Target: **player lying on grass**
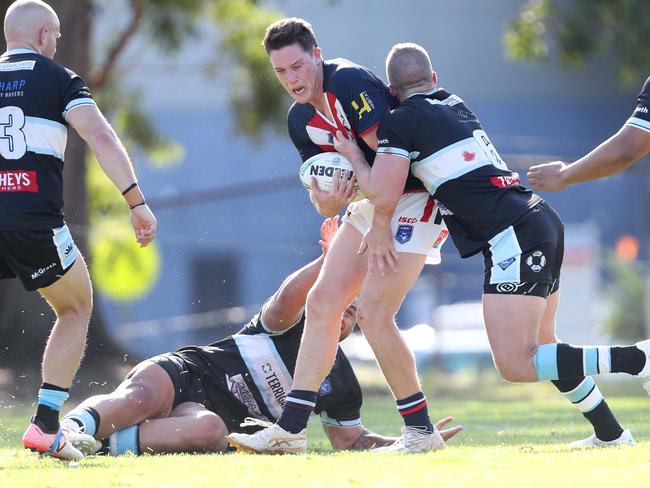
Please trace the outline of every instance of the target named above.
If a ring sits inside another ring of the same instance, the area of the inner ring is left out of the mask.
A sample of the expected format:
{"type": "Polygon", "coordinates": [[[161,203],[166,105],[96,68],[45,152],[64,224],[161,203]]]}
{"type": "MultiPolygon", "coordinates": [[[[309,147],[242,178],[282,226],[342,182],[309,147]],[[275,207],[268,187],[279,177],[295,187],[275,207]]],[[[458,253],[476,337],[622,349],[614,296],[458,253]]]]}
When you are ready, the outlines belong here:
{"type": "MultiPolygon", "coordinates": [[[[113,393],[88,398],[64,417],[63,424],[73,431],[82,431],[106,442],[110,454],[137,453],[212,452],[226,451],[227,446],[226,435],[231,432],[251,431],[277,421],[290,388],[305,320],[304,309],[307,294],[317,278],[330,243],[338,228],[338,217],[324,220],[321,229],[323,255],[287,277],[278,290],[266,301],[261,310],[239,333],[208,346],[191,346],[143,361],[135,367],[113,393]]],[[[359,413],[362,402],[362,394],[356,377],[345,355],[339,347],[333,368],[321,386],[315,410],[320,415],[326,435],[335,449],[365,449],[391,444],[395,439],[370,432],[362,425],[359,413]]],[[[347,337],[356,323],[356,303],[351,303],[340,318],[340,339],[347,337]]],[[[440,431],[443,439],[448,440],[463,428],[459,426],[440,431]]],[[[442,430],[452,419],[447,417],[435,425],[442,430]]],[[[88,454],[101,447],[97,445],[94,450],[80,445],[88,454]]]]}

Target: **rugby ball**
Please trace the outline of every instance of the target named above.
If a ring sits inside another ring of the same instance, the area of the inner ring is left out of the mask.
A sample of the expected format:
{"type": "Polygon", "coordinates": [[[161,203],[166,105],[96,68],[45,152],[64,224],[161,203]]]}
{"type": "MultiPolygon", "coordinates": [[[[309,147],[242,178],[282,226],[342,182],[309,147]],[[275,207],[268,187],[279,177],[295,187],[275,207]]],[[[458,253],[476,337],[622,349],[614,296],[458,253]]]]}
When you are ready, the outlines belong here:
{"type": "MultiPolygon", "coordinates": [[[[350,162],[342,155],[336,152],[324,152],[315,155],[308,159],[301,165],[299,174],[302,184],[306,189],[311,191],[311,178],[315,178],[320,189],[326,191],[330,191],[332,187],[336,170],[347,171],[347,178],[351,178],[354,174],[353,168],[350,162]]],[[[361,191],[357,181],[355,185],[357,192],[354,202],[365,198],[361,191]]]]}

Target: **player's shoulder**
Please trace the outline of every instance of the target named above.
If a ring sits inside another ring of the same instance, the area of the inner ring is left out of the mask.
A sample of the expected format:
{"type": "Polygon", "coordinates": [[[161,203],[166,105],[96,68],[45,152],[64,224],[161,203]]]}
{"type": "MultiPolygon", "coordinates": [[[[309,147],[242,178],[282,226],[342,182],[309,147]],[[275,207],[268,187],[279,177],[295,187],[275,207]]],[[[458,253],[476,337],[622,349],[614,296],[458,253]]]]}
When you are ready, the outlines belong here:
{"type": "Polygon", "coordinates": [[[328,90],[334,92],[338,89],[349,89],[357,84],[362,85],[369,83],[383,85],[383,82],[378,78],[368,69],[362,66],[344,58],[334,58],[324,62],[324,75],[328,90]]]}

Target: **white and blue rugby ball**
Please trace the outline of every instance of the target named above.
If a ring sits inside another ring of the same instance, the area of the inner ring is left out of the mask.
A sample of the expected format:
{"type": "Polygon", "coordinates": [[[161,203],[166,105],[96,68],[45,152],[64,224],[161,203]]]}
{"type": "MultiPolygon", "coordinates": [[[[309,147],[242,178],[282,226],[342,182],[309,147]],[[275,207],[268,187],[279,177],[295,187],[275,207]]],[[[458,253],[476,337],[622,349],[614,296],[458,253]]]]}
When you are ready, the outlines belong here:
{"type": "MultiPolygon", "coordinates": [[[[320,189],[326,191],[330,191],[333,184],[335,171],[338,169],[342,171],[347,171],[348,179],[354,175],[354,171],[350,162],[342,155],[336,152],[324,152],[315,155],[308,159],[301,165],[299,174],[302,184],[307,190],[311,190],[311,178],[315,178],[320,189]]],[[[357,191],[354,202],[365,198],[357,182],[355,185],[357,191]]]]}

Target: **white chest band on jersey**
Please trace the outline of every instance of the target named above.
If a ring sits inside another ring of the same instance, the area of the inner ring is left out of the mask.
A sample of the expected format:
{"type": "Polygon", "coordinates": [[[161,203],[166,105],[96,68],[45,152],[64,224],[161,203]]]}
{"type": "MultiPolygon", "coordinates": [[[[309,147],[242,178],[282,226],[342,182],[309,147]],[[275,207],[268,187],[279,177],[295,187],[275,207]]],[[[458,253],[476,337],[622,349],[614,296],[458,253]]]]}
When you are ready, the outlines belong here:
{"type": "Polygon", "coordinates": [[[256,335],[236,334],[233,338],[246,365],[268,409],[275,418],[279,418],[281,414],[288,394],[292,385],[292,377],[280,356],[271,338],[260,334],[256,335]]]}

